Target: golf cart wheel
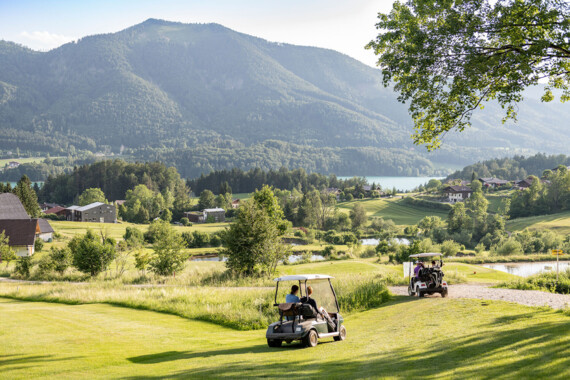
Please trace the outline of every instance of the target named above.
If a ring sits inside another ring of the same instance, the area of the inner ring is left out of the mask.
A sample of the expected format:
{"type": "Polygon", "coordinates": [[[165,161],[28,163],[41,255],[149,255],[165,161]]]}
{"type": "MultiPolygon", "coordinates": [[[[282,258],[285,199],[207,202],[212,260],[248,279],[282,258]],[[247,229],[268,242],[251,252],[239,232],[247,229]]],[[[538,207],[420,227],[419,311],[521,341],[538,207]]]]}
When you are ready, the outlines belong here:
{"type": "Polygon", "coordinates": [[[271,347],[281,347],[282,343],[282,341],[277,339],[267,339],[268,346],[271,347]]]}
{"type": "Polygon", "coordinates": [[[425,297],[425,293],[421,291],[418,291],[417,293],[419,298],[421,298],[425,297]]]}
{"type": "Polygon", "coordinates": [[[448,296],[448,289],[444,289],[441,293],[441,296],[444,298],[448,296]]]}
{"type": "Polygon", "coordinates": [[[409,288],[408,286],[408,295],[410,296],[414,296],[415,294],[415,293],[410,286],[409,288]]]}
{"type": "Polygon", "coordinates": [[[316,331],[315,330],[311,330],[303,339],[303,343],[305,347],[313,347],[317,346],[318,342],[318,336],[316,331]]]}
{"type": "Polygon", "coordinates": [[[347,335],[346,329],[344,325],[341,325],[340,328],[340,332],[339,336],[335,336],[334,339],[336,341],[342,341],[346,339],[346,333],[347,335]]]}

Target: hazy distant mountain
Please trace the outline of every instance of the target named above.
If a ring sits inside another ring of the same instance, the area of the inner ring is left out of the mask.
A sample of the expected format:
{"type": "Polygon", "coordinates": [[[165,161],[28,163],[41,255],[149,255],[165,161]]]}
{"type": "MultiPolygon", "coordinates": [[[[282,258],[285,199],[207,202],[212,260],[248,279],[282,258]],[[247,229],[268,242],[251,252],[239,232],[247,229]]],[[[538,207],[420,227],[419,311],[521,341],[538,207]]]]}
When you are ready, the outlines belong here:
{"type": "Polygon", "coordinates": [[[56,153],[73,147],[95,151],[106,148],[116,152],[122,144],[135,156],[146,159],[163,159],[176,164],[186,176],[231,165],[270,167],[285,165],[304,165],[308,170],[335,171],[340,174],[416,174],[434,172],[433,162],[461,164],[476,159],[483,147],[484,154],[496,156],[516,152],[544,150],[563,151],[570,141],[566,133],[570,113],[567,106],[543,104],[531,99],[521,106],[520,125],[513,128],[497,127],[502,113],[493,107],[477,118],[476,127],[464,135],[450,136],[446,148],[430,156],[422,148],[412,146],[410,122],[406,107],[396,102],[396,94],[381,85],[381,73],[347,56],[331,50],[274,43],[236,32],[216,24],[185,24],[149,19],[143,23],[114,34],[90,36],[48,52],[36,52],[9,42],[0,42],[0,150],[20,149],[56,153]],[[312,157],[323,164],[311,163],[312,157]]]}

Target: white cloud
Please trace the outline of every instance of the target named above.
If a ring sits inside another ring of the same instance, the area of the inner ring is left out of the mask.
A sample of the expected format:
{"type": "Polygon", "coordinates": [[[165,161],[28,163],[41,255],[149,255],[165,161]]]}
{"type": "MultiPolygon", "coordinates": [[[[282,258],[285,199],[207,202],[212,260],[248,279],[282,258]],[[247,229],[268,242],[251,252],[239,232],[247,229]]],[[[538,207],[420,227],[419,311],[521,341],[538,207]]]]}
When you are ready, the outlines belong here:
{"type": "Polygon", "coordinates": [[[60,46],[66,43],[74,40],[75,38],[45,31],[39,31],[29,32],[25,31],[19,34],[21,38],[28,41],[23,43],[32,48],[43,50],[45,49],[49,50],[60,46]]]}

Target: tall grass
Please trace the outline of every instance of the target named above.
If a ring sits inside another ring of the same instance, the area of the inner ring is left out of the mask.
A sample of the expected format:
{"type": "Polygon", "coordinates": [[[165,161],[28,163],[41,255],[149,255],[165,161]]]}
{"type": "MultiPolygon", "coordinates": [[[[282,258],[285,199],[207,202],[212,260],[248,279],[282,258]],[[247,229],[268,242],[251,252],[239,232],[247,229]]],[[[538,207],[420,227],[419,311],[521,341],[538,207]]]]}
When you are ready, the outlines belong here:
{"type": "Polygon", "coordinates": [[[498,284],[496,287],[525,290],[537,290],[546,291],[554,293],[566,294],[570,294],[570,269],[559,273],[559,279],[557,282],[555,273],[544,273],[522,279],[498,284]]]}
{"type": "MultiPolygon", "coordinates": [[[[103,303],[138,309],[149,310],[177,315],[182,317],[210,322],[240,330],[263,329],[279,317],[274,305],[274,288],[266,286],[239,287],[243,279],[235,282],[233,286],[183,286],[166,284],[144,285],[140,286],[123,284],[117,281],[104,281],[75,284],[65,283],[0,283],[0,297],[31,301],[39,301],[72,304],[80,304],[103,303]]],[[[376,307],[389,300],[390,296],[384,281],[369,276],[365,277],[343,283],[338,288],[338,295],[340,300],[342,313],[360,311],[376,307]]],[[[265,284],[268,279],[259,279],[252,281],[265,284]]]]}

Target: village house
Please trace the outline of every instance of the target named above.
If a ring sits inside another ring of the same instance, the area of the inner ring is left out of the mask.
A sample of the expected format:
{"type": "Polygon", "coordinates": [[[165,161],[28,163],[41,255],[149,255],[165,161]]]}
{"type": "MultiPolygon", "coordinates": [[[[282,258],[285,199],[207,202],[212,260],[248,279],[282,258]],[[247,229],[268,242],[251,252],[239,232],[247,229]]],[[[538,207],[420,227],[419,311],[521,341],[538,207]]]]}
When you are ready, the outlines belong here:
{"type": "Polygon", "coordinates": [[[187,217],[190,222],[195,223],[205,223],[210,221],[218,223],[221,222],[225,222],[225,210],[222,208],[212,208],[210,209],[205,209],[201,212],[185,212],[183,216],[187,217]]]}
{"type": "Polygon", "coordinates": [[[71,206],[66,209],[66,220],[71,221],[91,222],[106,223],[116,223],[116,207],[113,205],[107,204],[100,202],[96,202],[91,204],[83,206],[71,206]]]}
{"type": "Polygon", "coordinates": [[[448,186],[443,189],[443,193],[448,202],[453,203],[460,202],[465,200],[469,198],[473,192],[472,189],[466,186],[456,185],[452,186],[448,186]]]}
{"type": "Polygon", "coordinates": [[[231,204],[233,210],[234,209],[238,209],[240,205],[240,199],[234,199],[231,204]]]}
{"type": "Polygon", "coordinates": [[[65,216],[66,211],[65,213],[66,208],[62,206],[58,206],[51,208],[44,211],[44,214],[48,215],[53,214],[59,216],[65,216]]]}
{"type": "Polygon", "coordinates": [[[44,212],[50,209],[57,207],[62,207],[57,204],[53,203],[43,203],[39,205],[42,212],[44,212]]]}
{"type": "Polygon", "coordinates": [[[34,253],[34,247],[36,236],[40,234],[40,229],[38,219],[31,219],[0,219],[0,233],[3,232],[8,239],[8,245],[14,250],[16,255],[21,257],[24,256],[32,256],[34,253]]]}
{"type": "Polygon", "coordinates": [[[10,163],[9,161],[7,168],[10,169],[18,168],[20,165],[20,163],[16,161],[11,161],[10,163]]]}
{"type": "Polygon", "coordinates": [[[510,182],[506,180],[502,180],[494,177],[489,177],[491,178],[479,178],[479,180],[482,184],[484,187],[493,188],[499,187],[507,184],[510,182]]]}
{"type": "Polygon", "coordinates": [[[337,201],[340,199],[340,195],[341,193],[340,189],[336,188],[327,188],[323,190],[323,194],[324,193],[328,195],[334,195],[337,201]]]}
{"type": "Polygon", "coordinates": [[[53,233],[55,232],[53,228],[46,219],[38,219],[38,224],[40,232],[37,234],[37,238],[39,238],[46,242],[49,242],[53,240],[53,233]]]}
{"type": "Polygon", "coordinates": [[[15,194],[11,193],[0,193],[0,219],[30,219],[30,218],[20,200],[15,194]]]}

